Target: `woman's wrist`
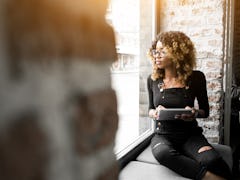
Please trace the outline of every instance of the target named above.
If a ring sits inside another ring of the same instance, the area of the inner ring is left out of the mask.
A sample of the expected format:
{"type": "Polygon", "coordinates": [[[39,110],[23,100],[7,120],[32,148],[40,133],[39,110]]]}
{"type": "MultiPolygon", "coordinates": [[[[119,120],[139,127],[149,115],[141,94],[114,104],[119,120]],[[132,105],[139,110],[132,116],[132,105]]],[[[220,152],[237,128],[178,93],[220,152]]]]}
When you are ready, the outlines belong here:
{"type": "Polygon", "coordinates": [[[155,109],[151,109],[149,112],[149,117],[155,119],[157,114],[157,110],[155,109]]]}
{"type": "Polygon", "coordinates": [[[194,118],[198,118],[199,114],[199,110],[194,108],[195,107],[191,108],[192,110],[192,117],[194,118]]]}
{"type": "Polygon", "coordinates": [[[202,118],[206,115],[205,114],[204,110],[200,109],[195,109],[194,117],[197,118],[202,118]]]}
{"type": "Polygon", "coordinates": [[[195,109],[194,117],[197,118],[198,118],[199,114],[199,110],[195,109]]]}

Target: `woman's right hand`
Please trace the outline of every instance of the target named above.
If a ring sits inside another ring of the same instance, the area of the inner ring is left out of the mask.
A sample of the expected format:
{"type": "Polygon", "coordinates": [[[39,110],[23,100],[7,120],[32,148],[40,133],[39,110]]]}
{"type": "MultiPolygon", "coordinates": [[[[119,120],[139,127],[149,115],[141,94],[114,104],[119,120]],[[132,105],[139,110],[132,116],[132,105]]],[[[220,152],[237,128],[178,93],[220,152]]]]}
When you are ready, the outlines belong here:
{"type": "Polygon", "coordinates": [[[156,108],[157,114],[157,119],[158,119],[160,111],[160,110],[165,109],[166,109],[164,106],[160,105],[156,108]]]}
{"type": "Polygon", "coordinates": [[[149,112],[149,116],[154,119],[158,119],[159,113],[161,109],[166,109],[164,106],[160,105],[155,109],[151,109],[149,112]]]}

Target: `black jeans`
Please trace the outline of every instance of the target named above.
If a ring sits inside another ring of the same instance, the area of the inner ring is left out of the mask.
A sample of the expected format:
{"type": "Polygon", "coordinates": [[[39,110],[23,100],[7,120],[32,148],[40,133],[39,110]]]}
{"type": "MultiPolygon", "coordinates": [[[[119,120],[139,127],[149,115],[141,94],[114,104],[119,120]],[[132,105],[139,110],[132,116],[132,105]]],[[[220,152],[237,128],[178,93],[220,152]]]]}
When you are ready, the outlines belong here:
{"type": "Polygon", "coordinates": [[[188,137],[161,135],[156,134],[152,139],[151,146],[154,157],[158,160],[160,164],[164,165],[170,169],[183,176],[188,178],[195,179],[201,179],[205,174],[207,170],[213,173],[223,177],[227,179],[231,179],[231,172],[227,164],[213,148],[209,150],[199,153],[198,152],[199,149],[204,146],[211,146],[203,135],[195,135],[188,137]]]}

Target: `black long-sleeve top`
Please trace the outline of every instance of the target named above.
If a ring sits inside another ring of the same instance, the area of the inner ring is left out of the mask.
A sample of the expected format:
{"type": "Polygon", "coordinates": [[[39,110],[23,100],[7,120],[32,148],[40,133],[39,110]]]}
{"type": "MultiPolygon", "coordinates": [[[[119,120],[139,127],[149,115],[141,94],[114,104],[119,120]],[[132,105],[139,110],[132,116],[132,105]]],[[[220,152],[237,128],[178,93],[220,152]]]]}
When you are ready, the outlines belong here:
{"type": "MultiPolygon", "coordinates": [[[[187,106],[194,107],[194,101],[196,97],[198,103],[199,109],[205,110],[205,117],[209,117],[209,105],[206,86],[206,82],[205,75],[200,71],[193,71],[192,75],[188,78],[186,86],[182,88],[172,88],[164,89],[161,93],[159,84],[163,83],[163,79],[158,79],[155,81],[152,80],[150,75],[147,80],[148,93],[149,97],[149,109],[155,109],[159,104],[167,108],[184,108],[187,106]]],[[[166,121],[161,122],[161,126],[160,131],[162,133],[166,133],[174,131],[175,132],[184,132],[192,128],[197,127],[197,123],[196,120],[190,121],[174,120],[164,122],[166,121]]]]}

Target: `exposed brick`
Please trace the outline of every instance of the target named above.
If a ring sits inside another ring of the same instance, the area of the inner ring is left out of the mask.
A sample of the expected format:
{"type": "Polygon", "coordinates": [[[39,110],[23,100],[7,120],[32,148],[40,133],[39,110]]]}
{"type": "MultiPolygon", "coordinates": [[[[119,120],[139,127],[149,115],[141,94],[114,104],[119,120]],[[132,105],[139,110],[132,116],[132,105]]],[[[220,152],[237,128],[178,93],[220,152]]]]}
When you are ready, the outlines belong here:
{"type": "Polygon", "coordinates": [[[205,61],[205,65],[204,69],[208,72],[208,71],[212,71],[221,73],[222,71],[222,63],[221,59],[217,58],[207,58],[203,61],[205,61]]]}
{"type": "Polygon", "coordinates": [[[223,45],[223,41],[222,40],[218,40],[214,39],[215,40],[209,40],[208,43],[209,46],[218,47],[222,47],[223,45]]]}
{"type": "MultiPolygon", "coordinates": [[[[219,135],[218,133],[217,136],[210,136],[206,135],[206,137],[210,143],[219,143],[220,140],[219,135]]],[[[206,132],[205,134],[207,134],[206,132]]]]}
{"type": "Polygon", "coordinates": [[[215,33],[219,35],[223,35],[223,31],[224,33],[223,29],[217,29],[216,27],[215,32],[215,33]]]}
{"type": "Polygon", "coordinates": [[[213,82],[209,82],[207,85],[207,89],[210,91],[215,91],[221,89],[222,86],[221,86],[220,82],[216,81],[211,81],[213,82]]]}
{"type": "Polygon", "coordinates": [[[208,80],[209,79],[219,79],[223,78],[223,77],[222,73],[210,71],[208,72],[205,73],[205,74],[208,80]]]}
{"type": "MultiPolygon", "coordinates": [[[[220,112],[222,107],[221,103],[217,103],[214,101],[210,101],[209,105],[210,103],[209,109],[210,107],[210,112],[215,111],[216,111],[220,112]]],[[[218,114],[218,113],[217,112],[217,114],[218,114]]]]}
{"type": "Polygon", "coordinates": [[[46,180],[46,170],[48,163],[49,158],[48,153],[48,147],[45,135],[33,117],[26,115],[28,116],[18,117],[15,124],[14,124],[5,132],[1,132],[0,141],[0,178],[4,180],[46,180]]]}
{"type": "Polygon", "coordinates": [[[76,104],[76,110],[74,116],[73,126],[75,134],[74,138],[76,143],[76,149],[81,155],[90,153],[114,141],[116,131],[118,126],[118,122],[117,105],[115,92],[112,90],[104,90],[106,91],[101,91],[87,95],[88,96],[79,97],[76,104]]]}
{"type": "Polygon", "coordinates": [[[218,103],[221,99],[221,94],[220,94],[214,93],[216,94],[211,94],[213,95],[209,96],[208,100],[209,98],[209,101],[216,103],[218,103]]]}

